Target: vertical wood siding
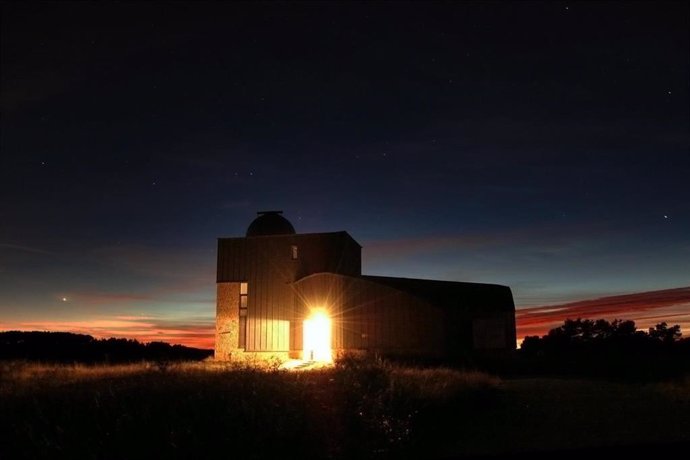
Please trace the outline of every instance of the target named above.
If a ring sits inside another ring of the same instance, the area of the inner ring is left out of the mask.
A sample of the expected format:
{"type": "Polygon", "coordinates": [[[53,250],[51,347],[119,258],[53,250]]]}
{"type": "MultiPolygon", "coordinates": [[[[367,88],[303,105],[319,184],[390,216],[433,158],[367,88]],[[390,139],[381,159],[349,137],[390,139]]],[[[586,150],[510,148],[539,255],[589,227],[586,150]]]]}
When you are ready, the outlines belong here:
{"type": "Polygon", "coordinates": [[[299,278],[312,273],[330,271],[355,275],[360,274],[361,258],[361,248],[346,232],[333,233],[266,236],[218,239],[217,282],[248,282],[247,338],[245,351],[286,351],[297,349],[294,334],[299,332],[303,318],[295,315],[295,295],[292,283],[299,278]],[[292,246],[298,246],[298,259],[292,260],[292,246]]]}
{"type": "MultiPolygon", "coordinates": [[[[333,342],[335,350],[365,349],[389,353],[453,356],[474,349],[473,325],[476,319],[504,318],[506,342],[511,349],[515,341],[514,306],[510,289],[502,286],[361,276],[361,247],[345,232],[313,234],[265,236],[219,239],[217,282],[248,282],[247,351],[301,351],[303,321],[311,308],[324,307],[329,309],[334,321],[333,342]],[[297,246],[298,258],[292,259],[292,246],[297,246]]],[[[481,331],[483,322],[478,322],[477,333],[483,337],[487,334],[481,331]]]]}
{"type": "Polygon", "coordinates": [[[373,350],[390,354],[415,354],[438,355],[442,353],[444,331],[442,311],[426,302],[386,286],[351,277],[328,273],[321,273],[307,277],[295,283],[299,295],[298,316],[308,316],[310,308],[326,306],[333,320],[333,347],[337,350],[373,350]]]}

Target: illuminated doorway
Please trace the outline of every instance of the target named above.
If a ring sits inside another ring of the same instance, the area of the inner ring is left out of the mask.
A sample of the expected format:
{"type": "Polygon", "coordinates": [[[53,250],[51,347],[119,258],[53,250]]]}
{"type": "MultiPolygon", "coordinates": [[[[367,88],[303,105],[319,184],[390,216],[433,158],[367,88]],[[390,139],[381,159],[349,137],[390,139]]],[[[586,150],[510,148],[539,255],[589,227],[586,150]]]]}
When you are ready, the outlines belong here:
{"type": "Polygon", "coordinates": [[[303,351],[303,360],[307,361],[332,362],[331,327],[331,320],[323,310],[317,310],[312,312],[311,316],[304,320],[303,351]]]}

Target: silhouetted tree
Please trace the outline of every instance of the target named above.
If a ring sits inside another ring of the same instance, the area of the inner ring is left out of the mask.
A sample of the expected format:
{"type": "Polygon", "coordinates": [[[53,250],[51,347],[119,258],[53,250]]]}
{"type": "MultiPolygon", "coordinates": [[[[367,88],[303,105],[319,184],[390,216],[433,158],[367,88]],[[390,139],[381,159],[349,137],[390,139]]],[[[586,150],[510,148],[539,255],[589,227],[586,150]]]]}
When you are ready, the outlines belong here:
{"type": "Polygon", "coordinates": [[[547,333],[547,337],[552,341],[559,343],[585,343],[597,341],[606,341],[613,338],[632,337],[638,333],[634,321],[617,319],[610,323],[606,319],[593,320],[577,318],[579,319],[566,319],[562,326],[552,329],[547,333]]]}
{"type": "Polygon", "coordinates": [[[669,328],[666,322],[662,322],[657,324],[654,328],[649,328],[649,336],[653,339],[659,340],[664,343],[672,343],[680,339],[682,335],[681,330],[679,325],[675,325],[669,328]]]}
{"type": "Polygon", "coordinates": [[[690,341],[681,339],[681,330],[679,325],[669,326],[664,322],[658,324],[647,332],[636,329],[634,321],[617,319],[611,322],[603,319],[595,320],[578,318],[565,320],[561,326],[551,329],[545,336],[526,336],[519,351],[519,357],[525,369],[534,372],[555,372],[559,373],[619,376],[634,378],[642,376],[653,378],[679,375],[690,370],[690,341]]]}
{"type": "Polygon", "coordinates": [[[630,320],[622,320],[616,319],[611,323],[612,337],[631,337],[637,334],[636,326],[634,321],[630,320]]]}

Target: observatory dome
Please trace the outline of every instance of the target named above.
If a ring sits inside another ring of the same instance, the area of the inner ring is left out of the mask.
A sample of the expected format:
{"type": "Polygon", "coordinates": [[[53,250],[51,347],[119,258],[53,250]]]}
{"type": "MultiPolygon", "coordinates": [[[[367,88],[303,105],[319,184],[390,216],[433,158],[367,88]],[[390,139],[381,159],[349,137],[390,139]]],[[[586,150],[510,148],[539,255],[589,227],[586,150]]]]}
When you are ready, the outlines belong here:
{"type": "Polygon", "coordinates": [[[290,222],[281,215],[283,211],[263,211],[257,213],[258,217],[249,225],[246,234],[247,237],[257,236],[280,235],[290,235],[296,233],[294,228],[290,222]]]}

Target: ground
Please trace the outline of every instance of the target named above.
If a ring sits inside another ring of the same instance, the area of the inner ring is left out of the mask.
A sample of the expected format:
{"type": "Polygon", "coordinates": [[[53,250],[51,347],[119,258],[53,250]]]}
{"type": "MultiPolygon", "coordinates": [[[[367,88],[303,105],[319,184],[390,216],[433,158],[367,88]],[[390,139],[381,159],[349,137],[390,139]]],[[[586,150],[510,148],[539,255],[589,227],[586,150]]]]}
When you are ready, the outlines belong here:
{"type": "Polygon", "coordinates": [[[413,369],[376,362],[353,361],[333,367],[292,372],[273,368],[263,370],[210,364],[102,366],[45,366],[16,363],[0,364],[0,432],[6,437],[0,445],[0,458],[52,458],[66,456],[73,458],[210,458],[228,450],[252,459],[280,456],[311,458],[459,458],[468,456],[531,457],[571,451],[579,458],[584,454],[679,448],[680,443],[690,443],[690,379],[664,383],[628,384],[608,381],[548,378],[499,379],[485,374],[445,369],[413,369]]]}
{"type": "Polygon", "coordinates": [[[472,423],[460,422],[451,429],[452,435],[441,453],[449,455],[470,454],[502,454],[520,452],[545,452],[553,450],[569,450],[607,448],[641,447],[690,442],[690,382],[674,384],[635,384],[590,380],[547,378],[502,379],[496,398],[490,401],[486,411],[478,411],[472,423]]]}

